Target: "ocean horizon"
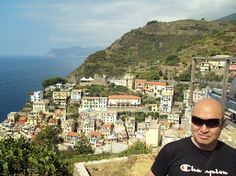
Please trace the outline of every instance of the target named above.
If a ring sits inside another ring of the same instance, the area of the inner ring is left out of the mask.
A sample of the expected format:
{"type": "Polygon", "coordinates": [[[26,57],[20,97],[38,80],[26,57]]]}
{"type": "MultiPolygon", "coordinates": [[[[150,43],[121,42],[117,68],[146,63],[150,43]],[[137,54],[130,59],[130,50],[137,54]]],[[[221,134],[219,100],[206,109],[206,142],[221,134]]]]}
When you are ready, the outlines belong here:
{"type": "Polygon", "coordinates": [[[44,56],[0,56],[0,123],[7,118],[7,114],[11,112],[17,112],[22,109],[26,102],[30,100],[30,94],[34,91],[42,90],[43,89],[41,85],[42,81],[47,79],[53,77],[59,76],[64,78],[71,72],[75,69],[80,66],[86,57],[84,56],[79,57],[75,58],[51,58],[44,56]]]}

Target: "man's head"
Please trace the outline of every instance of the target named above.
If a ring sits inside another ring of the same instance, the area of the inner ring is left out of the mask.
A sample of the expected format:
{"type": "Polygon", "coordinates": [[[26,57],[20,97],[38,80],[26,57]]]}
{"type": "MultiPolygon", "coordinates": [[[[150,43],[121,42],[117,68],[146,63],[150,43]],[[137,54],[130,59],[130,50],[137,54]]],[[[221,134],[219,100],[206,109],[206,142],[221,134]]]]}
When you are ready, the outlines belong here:
{"type": "Polygon", "coordinates": [[[193,141],[196,146],[202,149],[207,150],[212,150],[216,147],[217,141],[221,132],[222,128],[223,128],[224,118],[223,106],[217,101],[216,100],[207,98],[199,101],[194,105],[192,113],[192,123],[191,128],[193,137],[192,138],[193,141]]]}

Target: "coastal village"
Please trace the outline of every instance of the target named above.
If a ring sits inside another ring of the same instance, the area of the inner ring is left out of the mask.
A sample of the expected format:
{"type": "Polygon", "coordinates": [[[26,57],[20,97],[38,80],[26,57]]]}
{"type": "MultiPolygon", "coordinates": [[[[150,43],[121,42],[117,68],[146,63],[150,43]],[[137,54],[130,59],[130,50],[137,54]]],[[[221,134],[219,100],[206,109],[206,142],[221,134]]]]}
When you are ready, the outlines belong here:
{"type": "MultiPolygon", "coordinates": [[[[48,126],[60,126],[61,130],[61,136],[65,141],[57,147],[61,150],[73,149],[74,145],[79,141],[82,135],[86,136],[88,140],[94,149],[95,153],[109,152],[116,153],[126,150],[131,145],[137,141],[141,141],[154,149],[169,142],[191,135],[190,129],[191,117],[191,109],[189,103],[189,96],[190,92],[189,88],[183,91],[183,101],[175,101],[175,88],[177,84],[175,81],[171,82],[159,81],[148,81],[144,79],[137,79],[130,73],[125,73],[123,77],[119,78],[109,78],[105,75],[101,76],[94,74],[94,78],[83,76],[78,83],[59,83],[46,87],[42,90],[35,91],[30,97],[30,100],[20,112],[11,112],[7,115],[7,119],[0,124],[0,133],[1,139],[10,136],[17,139],[23,136],[30,139],[34,139],[37,134],[44,128],[48,126]],[[109,85],[126,87],[130,91],[134,94],[117,93],[106,96],[91,96],[87,90],[91,85],[96,85],[109,86],[109,85]],[[146,114],[142,120],[135,118],[134,113],[146,114]]],[[[221,135],[221,140],[236,148],[236,131],[235,124],[230,120],[221,135]]],[[[198,85],[193,92],[193,103],[201,99],[211,96],[212,92],[217,91],[209,87],[200,88],[198,85]]],[[[222,70],[224,64],[219,61],[213,61],[200,64],[199,71],[203,73],[210,69],[217,69],[222,70]]],[[[230,64],[230,70],[231,74],[235,74],[235,64],[230,64]]]]}

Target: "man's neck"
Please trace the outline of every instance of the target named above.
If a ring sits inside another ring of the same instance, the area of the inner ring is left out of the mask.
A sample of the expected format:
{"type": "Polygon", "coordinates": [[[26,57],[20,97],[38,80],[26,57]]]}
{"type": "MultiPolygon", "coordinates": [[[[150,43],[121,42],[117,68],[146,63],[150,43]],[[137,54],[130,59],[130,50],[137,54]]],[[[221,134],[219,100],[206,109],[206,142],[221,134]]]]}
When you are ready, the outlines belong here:
{"type": "Polygon", "coordinates": [[[217,144],[218,141],[215,141],[208,145],[200,144],[193,138],[195,137],[191,137],[191,139],[194,145],[198,147],[199,149],[207,151],[212,151],[216,148],[217,144]]]}

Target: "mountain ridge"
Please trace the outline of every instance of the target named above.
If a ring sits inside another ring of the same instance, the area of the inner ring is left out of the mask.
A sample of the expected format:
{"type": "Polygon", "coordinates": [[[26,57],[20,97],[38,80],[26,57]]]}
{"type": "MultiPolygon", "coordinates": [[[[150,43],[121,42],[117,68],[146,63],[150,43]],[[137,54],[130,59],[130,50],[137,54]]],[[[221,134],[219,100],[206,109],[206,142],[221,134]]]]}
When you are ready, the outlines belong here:
{"type": "Polygon", "coordinates": [[[171,74],[176,75],[183,70],[188,69],[190,66],[192,57],[198,55],[209,56],[207,55],[226,54],[234,55],[236,53],[235,44],[234,44],[236,40],[234,36],[236,31],[236,27],[235,24],[216,21],[194,20],[188,19],[186,20],[182,20],[167,22],[150,21],[145,26],[134,29],[126,33],[120,38],[115,41],[106,49],[98,51],[92,54],[86,59],[82,65],[67,76],[68,80],[75,81],[84,76],[92,76],[96,73],[102,75],[104,74],[108,76],[120,76],[126,72],[130,72],[134,74],[136,78],[142,78],[155,79],[156,73],[171,70],[176,70],[171,74]],[[213,46],[211,48],[207,46],[213,46]]]}

